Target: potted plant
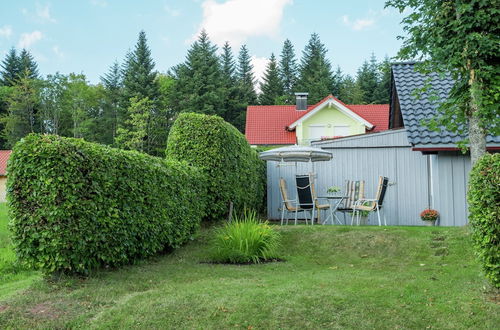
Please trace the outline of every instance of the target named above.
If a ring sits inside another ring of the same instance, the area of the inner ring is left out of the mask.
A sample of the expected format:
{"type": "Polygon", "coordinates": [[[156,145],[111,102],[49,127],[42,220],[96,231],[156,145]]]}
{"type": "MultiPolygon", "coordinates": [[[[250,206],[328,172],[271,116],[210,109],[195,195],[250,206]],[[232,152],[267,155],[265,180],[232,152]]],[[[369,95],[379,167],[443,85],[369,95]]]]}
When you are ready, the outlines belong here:
{"type": "Polygon", "coordinates": [[[332,186],[327,189],[327,193],[333,196],[334,196],[338,195],[341,190],[341,188],[337,186],[332,186]]]}
{"type": "Polygon", "coordinates": [[[425,210],[421,212],[420,217],[423,222],[428,226],[434,226],[437,219],[438,220],[439,219],[439,215],[438,211],[431,209],[425,209],[425,210]]]}

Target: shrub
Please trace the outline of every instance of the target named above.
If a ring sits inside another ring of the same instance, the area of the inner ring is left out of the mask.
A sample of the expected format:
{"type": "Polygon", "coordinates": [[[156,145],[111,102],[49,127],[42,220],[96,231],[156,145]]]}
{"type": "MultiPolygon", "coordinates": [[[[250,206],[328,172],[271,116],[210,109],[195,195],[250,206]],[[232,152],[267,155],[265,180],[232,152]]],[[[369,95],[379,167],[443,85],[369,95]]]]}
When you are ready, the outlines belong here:
{"type": "Polygon", "coordinates": [[[251,148],[243,135],[234,127],[219,117],[190,113],[184,113],[177,118],[169,134],[166,153],[167,158],[185,161],[202,169],[209,179],[207,190],[208,206],[207,211],[209,220],[219,220],[227,215],[229,202],[233,202],[235,209],[242,209],[246,207],[257,210],[261,210],[264,202],[265,182],[265,169],[264,162],[258,158],[257,153],[251,148]]]}
{"type": "Polygon", "coordinates": [[[166,248],[175,248],[190,239],[199,225],[205,206],[203,199],[193,198],[203,193],[204,182],[202,173],[197,169],[176,161],[169,161],[132,151],[124,151],[75,139],[33,134],[26,137],[16,144],[8,164],[8,198],[10,205],[12,235],[17,255],[30,267],[42,269],[47,272],[86,273],[90,270],[102,266],[116,266],[132,262],[137,259],[152,255],[166,248]]]}
{"type": "Polygon", "coordinates": [[[266,223],[260,223],[257,218],[255,211],[246,212],[241,219],[237,217],[231,222],[218,229],[212,244],[213,244],[211,255],[211,259],[216,262],[229,263],[258,263],[263,260],[268,260],[277,258],[280,239],[279,233],[274,230],[266,223]]]}
{"type": "Polygon", "coordinates": [[[474,166],[470,174],[469,188],[468,193],[469,211],[470,213],[469,218],[473,231],[473,237],[474,245],[481,261],[484,272],[491,283],[496,287],[500,287],[500,154],[486,154],[474,166]]]}

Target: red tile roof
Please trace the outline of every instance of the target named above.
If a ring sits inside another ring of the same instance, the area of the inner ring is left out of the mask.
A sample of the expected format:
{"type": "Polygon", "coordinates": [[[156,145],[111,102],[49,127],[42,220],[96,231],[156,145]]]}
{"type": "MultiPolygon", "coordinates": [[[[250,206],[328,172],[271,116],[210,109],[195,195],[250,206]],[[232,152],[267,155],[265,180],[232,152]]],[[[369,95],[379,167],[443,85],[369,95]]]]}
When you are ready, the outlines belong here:
{"type": "Polygon", "coordinates": [[[347,107],[360,116],[366,120],[374,125],[372,132],[375,132],[387,130],[389,125],[389,104],[370,104],[368,105],[348,105],[347,107]]]}
{"type": "Polygon", "coordinates": [[[375,126],[373,131],[379,131],[388,129],[389,104],[379,105],[347,105],[342,102],[331,95],[329,95],[314,105],[310,105],[306,111],[297,111],[295,105],[247,106],[245,135],[250,144],[257,145],[269,145],[292,144],[296,144],[296,138],[295,131],[287,131],[286,128],[300,118],[305,115],[317,106],[329,99],[334,99],[354,112],[375,126]]]}
{"type": "Polygon", "coordinates": [[[5,176],[6,174],[6,172],[7,162],[9,158],[12,151],[10,150],[0,150],[0,176],[5,176]]]}

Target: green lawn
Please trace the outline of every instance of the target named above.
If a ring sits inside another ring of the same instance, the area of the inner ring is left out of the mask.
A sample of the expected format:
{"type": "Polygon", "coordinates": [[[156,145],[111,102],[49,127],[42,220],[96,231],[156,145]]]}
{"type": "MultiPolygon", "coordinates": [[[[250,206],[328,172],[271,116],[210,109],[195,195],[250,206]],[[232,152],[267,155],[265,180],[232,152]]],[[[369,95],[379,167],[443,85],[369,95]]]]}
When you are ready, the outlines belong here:
{"type": "Polygon", "coordinates": [[[282,254],[286,262],[242,266],[218,265],[203,263],[206,259],[207,241],[213,231],[204,229],[198,239],[171,254],[157,257],[135,265],[116,270],[103,270],[86,279],[64,278],[55,283],[42,280],[39,275],[29,275],[36,278],[29,288],[0,299],[0,323],[9,328],[201,328],[205,329],[236,328],[257,329],[280,328],[452,328],[496,328],[500,322],[500,307],[497,294],[490,292],[469,247],[467,228],[387,227],[287,226],[279,229],[283,238],[282,254]]]}

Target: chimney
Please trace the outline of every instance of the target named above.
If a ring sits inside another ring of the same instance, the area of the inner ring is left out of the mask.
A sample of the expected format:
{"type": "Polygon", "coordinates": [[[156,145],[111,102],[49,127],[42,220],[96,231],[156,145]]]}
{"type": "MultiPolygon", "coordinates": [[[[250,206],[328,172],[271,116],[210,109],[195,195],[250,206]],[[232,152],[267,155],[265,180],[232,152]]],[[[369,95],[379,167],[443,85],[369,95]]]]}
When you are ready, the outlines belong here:
{"type": "Polygon", "coordinates": [[[296,100],[296,110],[303,111],[307,110],[308,104],[307,106],[307,101],[308,93],[300,92],[296,93],[295,92],[296,100]]]}

